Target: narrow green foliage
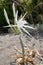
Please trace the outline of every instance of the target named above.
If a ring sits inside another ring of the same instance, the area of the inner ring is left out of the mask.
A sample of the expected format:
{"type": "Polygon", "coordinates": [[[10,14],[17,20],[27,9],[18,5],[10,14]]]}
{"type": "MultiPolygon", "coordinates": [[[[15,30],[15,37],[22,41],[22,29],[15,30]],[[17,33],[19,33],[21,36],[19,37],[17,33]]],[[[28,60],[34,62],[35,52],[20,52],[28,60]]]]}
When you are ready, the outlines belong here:
{"type": "MultiPolygon", "coordinates": [[[[16,33],[14,34],[20,34],[20,33],[17,27],[12,27],[10,23],[10,21],[7,14],[6,10],[4,8],[4,14],[7,22],[12,31],[16,33]]],[[[13,4],[13,8],[14,20],[14,24],[17,24],[15,23],[16,21],[16,16],[14,6],[13,4]]]]}
{"type": "Polygon", "coordinates": [[[6,10],[4,8],[4,14],[7,22],[13,32],[14,32],[14,31],[10,24],[10,21],[7,14],[6,10]]]}

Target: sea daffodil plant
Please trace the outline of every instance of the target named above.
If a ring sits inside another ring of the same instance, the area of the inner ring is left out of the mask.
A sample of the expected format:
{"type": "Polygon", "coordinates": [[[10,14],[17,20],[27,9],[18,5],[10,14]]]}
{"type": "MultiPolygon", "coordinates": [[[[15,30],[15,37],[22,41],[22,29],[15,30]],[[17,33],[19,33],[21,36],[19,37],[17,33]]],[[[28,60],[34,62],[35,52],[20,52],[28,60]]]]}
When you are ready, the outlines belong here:
{"type": "MultiPolygon", "coordinates": [[[[13,32],[16,31],[13,29],[17,27],[20,32],[22,31],[22,30],[30,36],[32,36],[30,34],[25,28],[31,29],[35,30],[35,28],[34,28],[30,26],[29,26],[27,22],[24,18],[27,13],[27,11],[24,15],[23,17],[22,15],[22,17],[18,19],[18,11],[15,11],[15,7],[14,2],[12,6],[14,18],[14,25],[9,23],[11,22],[10,21],[7,14],[6,9],[4,9],[4,13],[6,20],[8,24],[8,26],[3,26],[6,27],[10,27],[13,32]]],[[[16,28],[16,30],[17,30],[17,29],[16,28]]]]}

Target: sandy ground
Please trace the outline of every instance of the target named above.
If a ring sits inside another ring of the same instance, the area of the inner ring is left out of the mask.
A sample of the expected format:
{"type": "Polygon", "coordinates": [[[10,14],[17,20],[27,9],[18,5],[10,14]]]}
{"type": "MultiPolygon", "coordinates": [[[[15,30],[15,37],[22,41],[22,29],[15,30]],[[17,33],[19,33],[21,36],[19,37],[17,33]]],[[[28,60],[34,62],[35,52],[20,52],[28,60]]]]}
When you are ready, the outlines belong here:
{"type": "MultiPolygon", "coordinates": [[[[16,51],[14,48],[15,45],[18,46],[16,47],[20,49],[21,47],[20,46],[20,42],[19,37],[20,35],[8,34],[1,34],[0,37],[0,65],[14,65],[16,64],[12,62],[15,62],[15,56],[17,52],[16,51]]],[[[42,35],[39,34],[38,36],[36,32],[36,34],[35,37],[30,39],[29,36],[28,36],[25,34],[21,34],[21,37],[23,42],[24,43],[30,47],[28,48],[36,49],[40,51],[43,51],[43,33],[41,33],[42,35]]]]}

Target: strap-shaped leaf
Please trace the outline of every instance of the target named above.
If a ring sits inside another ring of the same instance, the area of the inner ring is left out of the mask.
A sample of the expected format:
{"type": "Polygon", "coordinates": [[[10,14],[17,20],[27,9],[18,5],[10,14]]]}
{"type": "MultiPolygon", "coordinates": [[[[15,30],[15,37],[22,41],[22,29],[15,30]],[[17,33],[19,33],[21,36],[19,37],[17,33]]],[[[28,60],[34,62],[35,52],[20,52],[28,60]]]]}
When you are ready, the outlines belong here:
{"type": "Polygon", "coordinates": [[[7,14],[6,10],[4,8],[4,14],[7,22],[12,31],[14,32],[14,30],[10,24],[10,21],[7,14]]]}
{"type": "Polygon", "coordinates": [[[4,14],[7,22],[10,26],[10,22],[6,11],[4,8],[4,14]]]}
{"type": "Polygon", "coordinates": [[[14,2],[12,6],[13,11],[14,21],[14,25],[16,23],[16,19],[15,15],[16,17],[15,7],[14,2]]]}

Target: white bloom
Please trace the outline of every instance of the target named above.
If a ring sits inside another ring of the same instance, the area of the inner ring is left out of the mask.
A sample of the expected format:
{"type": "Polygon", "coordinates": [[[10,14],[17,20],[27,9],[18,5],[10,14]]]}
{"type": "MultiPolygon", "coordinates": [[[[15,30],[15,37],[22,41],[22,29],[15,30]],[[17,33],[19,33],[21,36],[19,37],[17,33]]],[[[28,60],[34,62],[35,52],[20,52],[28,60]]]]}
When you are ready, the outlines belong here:
{"type": "Polygon", "coordinates": [[[15,25],[12,25],[10,24],[6,10],[4,9],[4,14],[8,24],[9,24],[8,26],[4,26],[4,27],[11,27],[13,29],[12,27],[18,27],[19,30],[20,30],[20,33],[22,30],[25,32],[30,36],[31,36],[30,33],[25,28],[29,28],[35,30],[36,29],[30,26],[27,25],[25,24],[28,24],[27,21],[24,18],[27,13],[27,12],[24,14],[24,16],[22,16],[20,19],[17,19],[18,17],[17,16],[18,16],[18,11],[17,12],[15,12],[15,6],[14,6],[14,2],[12,7],[13,8],[13,14],[14,14],[14,21],[16,24],[15,25]],[[21,30],[21,29],[23,29],[21,30]]]}

